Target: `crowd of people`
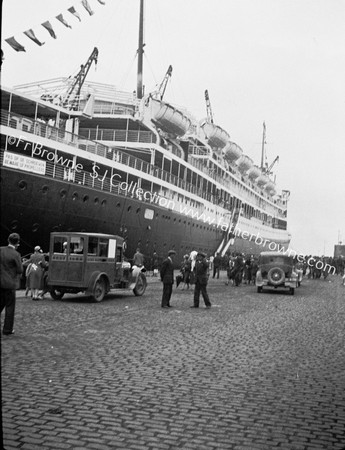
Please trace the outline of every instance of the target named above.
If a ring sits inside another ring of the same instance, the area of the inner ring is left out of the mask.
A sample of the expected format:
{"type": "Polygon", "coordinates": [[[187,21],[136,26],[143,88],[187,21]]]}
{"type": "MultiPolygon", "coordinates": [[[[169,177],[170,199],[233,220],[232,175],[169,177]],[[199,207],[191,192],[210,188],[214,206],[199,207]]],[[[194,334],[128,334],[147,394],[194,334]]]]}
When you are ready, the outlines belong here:
{"type": "MultiPolygon", "coordinates": [[[[210,276],[219,280],[221,270],[225,270],[227,275],[226,285],[240,286],[242,284],[254,284],[259,262],[258,256],[239,253],[229,253],[222,256],[218,253],[208,258],[206,254],[202,252],[194,251],[189,254],[184,255],[179,267],[179,274],[174,278],[175,260],[176,254],[175,250],[170,250],[163,262],[155,251],[150,262],[153,277],[160,277],[163,284],[163,291],[161,304],[162,308],[171,308],[170,302],[173,284],[181,285],[181,290],[194,288],[194,299],[192,308],[198,308],[200,296],[202,294],[206,308],[210,308],[211,304],[207,290],[208,281],[210,276]]],[[[1,311],[5,310],[5,319],[3,329],[3,334],[13,334],[13,328],[16,292],[19,287],[20,280],[25,270],[26,286],[26,297],[30,292],[32,300],[36,301],[42,299],[47,291],[47,271],[49,264],[40,246],[36,246],[32,255],[28,258],[22,258],[17,250],[20,244],[20,236],[16,233],[12,233],[8,238],[8,246],[0,248],[1,276],[0,280],[1,296],[1,311]]],[[[296,257],[294,263],[297,270],[310,279],[328,278],[329,273],[341,276],[345,286],[345,258],[341,256],[334,258],[322,256],[308,256],[302,258],[296,257]]],[[[133,264],[142,267],[146,263],[145,257],[138,248],[133,258],[133,264]]]]}

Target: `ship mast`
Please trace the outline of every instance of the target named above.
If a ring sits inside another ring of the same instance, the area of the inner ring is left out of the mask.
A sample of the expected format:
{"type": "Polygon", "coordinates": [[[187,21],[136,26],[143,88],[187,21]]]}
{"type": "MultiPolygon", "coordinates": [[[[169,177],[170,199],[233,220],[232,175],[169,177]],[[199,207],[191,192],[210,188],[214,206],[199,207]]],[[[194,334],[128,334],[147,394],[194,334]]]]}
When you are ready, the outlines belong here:
{"type": "Polygon", "coordinates": [[[140,0],[140,5],[139,28],[139,32],[138,51],[137,49],[138,57],[137,80],[137,98],[141,99],[143,96],[143,55],[144,51],[143,34],[144,7],[144,0],[140,0]]]}

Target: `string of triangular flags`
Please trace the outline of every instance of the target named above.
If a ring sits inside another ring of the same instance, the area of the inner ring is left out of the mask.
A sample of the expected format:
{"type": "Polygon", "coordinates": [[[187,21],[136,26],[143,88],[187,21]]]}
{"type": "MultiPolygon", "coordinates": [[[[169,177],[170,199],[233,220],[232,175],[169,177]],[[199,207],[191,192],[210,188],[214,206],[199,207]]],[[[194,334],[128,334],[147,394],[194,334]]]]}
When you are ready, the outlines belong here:
{"type": "MultiPolygon", "coordinates": [[[[25,52],[25,47],[16,40],[14,36],[11,37],[4,40],[14,49],[14,50],[18,52],[22,51],[25,52]]],[[[32,28],[23,32],[24,36],[25,35],[38,45],[41,46],[46,44],[37,38],[32,28]]],[[[52,38],[56,39],[57,37],[52,24],[49,19],[41,24],[48,32],[52,38]]],[[[91,7],[88,0],[81,0],[81,4],[86,10],[91,17],[94,13],[91,7]]],[[[69,29],[73,27],[64,19],[62,12],[54,17],[69,29]]],[[[75,17],[81,22],[81,17],[80,15],[74,6],[72,6],[66,10],[75,17]]],[[[101,5],[105,5],[105,0],[97,0],[101,5]]]]}

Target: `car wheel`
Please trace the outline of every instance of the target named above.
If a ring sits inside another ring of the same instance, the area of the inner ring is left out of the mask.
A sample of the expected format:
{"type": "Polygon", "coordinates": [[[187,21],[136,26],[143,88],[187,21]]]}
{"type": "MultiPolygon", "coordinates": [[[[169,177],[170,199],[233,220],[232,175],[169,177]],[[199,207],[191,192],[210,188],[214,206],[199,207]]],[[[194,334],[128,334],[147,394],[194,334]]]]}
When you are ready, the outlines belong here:
{"type": "Polygon", "coordinates": [[[270,269],[267,275],[268,280],[274,287],[283,283],[285,279],[285,274],[283,270],[279,267],[274,267],[270,269]]]}
{"type": "Polygon", "coordinates": [[[61,300],[63,297],[65,292],[61,289],[61,290],[57,288],[54,287],[49,291],[51,296],[53,300],[61,300]]]}
{"type": "Polygon", "coordinates": [[[140,273],[138,276],[137,282],[135,288],[133,289],[133,293],[137,296],[142,296],[144,293],[146,289],[147,283],[146,278],[144,274],[140,273]]]}
{"type": "Polygon", "coordinates": [[[101,302],[106,294],[106,288],[104,280],[102,278],[96,281],[93,292],[93,295],[92,295],[95,302],[101,302]]]}

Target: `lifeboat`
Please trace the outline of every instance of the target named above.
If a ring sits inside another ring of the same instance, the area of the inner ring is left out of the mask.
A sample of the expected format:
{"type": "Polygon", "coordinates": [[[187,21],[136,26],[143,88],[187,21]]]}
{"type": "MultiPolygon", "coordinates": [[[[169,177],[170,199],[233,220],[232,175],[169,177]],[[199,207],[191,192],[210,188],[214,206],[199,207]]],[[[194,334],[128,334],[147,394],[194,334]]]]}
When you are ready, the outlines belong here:
{"type": "Polygon", "coordinates": [[[172,134],[176,136],[181,136],[185,135],[191,125],[191,120],[185,115],[183,113],[167,103],[155,99],[151,99],[152,105],[152,119],[155,124],[165,132],[172,134]]]}
{"type": "Polygon", "coordinates": [[[238,161],[237,160],[237,165],[239,170],[242,174],[246,173],[253,165],[253,162],[251,158],[250,158],[246,155],[242,155],[238,161]]]}
{"type": "Polygon", "coordinates": [[[226,145],[223,150],[224,156],[224,158],[227,162],[232,163],[239,159],[243,153],[243,150],[236,144],[232,142],[228,141],[226,145]]]}
{"type": "Polygon", "coordinates": [[[256,181],[258,186],[261,188],[267,184],[270,180],[269,179],[266,175],[263,174],[259,176],[256,181]]]}
{"type": "Polygon", "coordinates": [[[265,185],[265,188],[264,188],[269,194],[274,195],[276,192],[276,187],[274,182],[270,181],[265,185]]]}
{"type": "Polygon", "coordinates": [[[208,139],[208,143],[211,147],[219,149],[223,149],[226,145],[228,142],[230,138],[230,136],[225,130],[218,126],[212,123],[205,121],[201,126],[204,132],[207,139],[208,139]]]}
{"type": "Polygon", "coordinates": [[[249,169],[248,174],[249,179],[253,181],[261,175],[261,171],[259,167],[256,165],[254,165],[249,169]]]}

